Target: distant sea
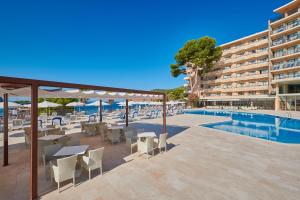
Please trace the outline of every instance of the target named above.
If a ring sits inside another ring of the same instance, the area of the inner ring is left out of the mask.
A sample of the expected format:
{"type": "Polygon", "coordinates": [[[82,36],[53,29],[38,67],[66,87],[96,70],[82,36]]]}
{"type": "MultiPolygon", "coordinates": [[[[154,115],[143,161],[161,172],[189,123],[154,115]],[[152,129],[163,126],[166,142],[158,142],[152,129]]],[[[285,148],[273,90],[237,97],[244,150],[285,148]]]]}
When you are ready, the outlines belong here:
{"type": "MultiPolygon", "coordinates": [[[[81,107],[75,107],[75,110],[78,111],[86,111],[86,114],[89,115],[93,114],[98,112],[98,107],[96,106],[83,106],[81,107]]],[[[112,111],[117,109],[121,109],[123,108],[116,103],[118,102],[115,102],[111,105],[107,105],[103,106],[103,110],[112,110],[112,111]]],[[[3,116],[3,110],[4,109],[0,108],[0,116],[3,116]]]]}

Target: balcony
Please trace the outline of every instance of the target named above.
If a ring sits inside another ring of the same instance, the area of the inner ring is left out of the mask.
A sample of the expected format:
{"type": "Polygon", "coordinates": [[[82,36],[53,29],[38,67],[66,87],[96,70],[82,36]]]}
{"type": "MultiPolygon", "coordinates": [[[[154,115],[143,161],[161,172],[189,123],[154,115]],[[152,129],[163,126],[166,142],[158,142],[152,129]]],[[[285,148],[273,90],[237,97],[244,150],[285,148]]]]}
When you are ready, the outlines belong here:
{"type": "Polygon", "coordinates": [[[221,71],[223,72],[223,74],[229,73],[233,73],[243,71],[248,71],[254,69],[260,68],[268,66],[268,60],[267,62],[253,63],[244,65],[237,67],[233,67],[229,69],[221,71]]]}
{"type": "Polygon", "coordinates": [[[290,59],[295,58],[300,56],[300,48],[296,48],[294,52],[289,53],[286,51],[284,51],[281,55],[271,58],[271,61],[276,62],[278,62],[282,60],[290,59]]]}
{"type": "Polygon", "coordinates": [[[298,72],[286,74],[283,74],[275,76],[273,80],[272,79],[272,84],[276,83],[285,82],[289,82],[300,81],[300,71],[298,71],[298,72]]]}
{"type": "Polygon", "coordinates": [[[246,43],[242,45],[235,47],[233,47],[227,50],[223,51],[223,56],[236,53],[243,51],[244,51],[254,48],[264,45],[267,45],[268,43],[268,39],[265,39],[261,40],[249,43],[246,43]]]}
{"type": "Polygon", "coordinates": [[[282,64],[276,65],[275,64],[272,68],[272,72],[279,72],[292,69],[298,69],[300,66],[300,61],[295,62],[297,61],[293,62],[287,62],[282,64]]]}
{"type": "Polygon", "coordinates": [[[240,56],[235,58],[232,58],[232,62],[239,62],[243,60],[248,60],[250,59],[259,57],[268,55],[268,51],[266,50],[262,51],[258,51],[258,52],[245,55],[240,56]]]}
{"type": "Polygon", "coordinates": [[[252,80],[259,79],[268,78],[268,73],[264,73],[264,74],[246,75],[245,75],[238,77],[233,77],[225,79],[217,79],[213,82],[216,83],[224,83],[233,82],[246,80],[250,80],[254,79],[252,80]]]}
{"type": "Polygon", "coordinates": [[[290,21],[295,18],[300,16],[300,12],[296,12],[286,17],[282,17],[277,19],[277,20],[271,22],[270,24],[273,28],[275,26],[279,26],[279,25],[287,22],[290,21]]]}
{"type": "Polygon", "coordinates": [[[271,49],[273,50],[277,49],[281,49],[289,46],[293,46],[300,43],[300,35],[295,35],[297,36],[291,37],[288,39],[283,39],[279,41],[273,41],[271,49]]]}

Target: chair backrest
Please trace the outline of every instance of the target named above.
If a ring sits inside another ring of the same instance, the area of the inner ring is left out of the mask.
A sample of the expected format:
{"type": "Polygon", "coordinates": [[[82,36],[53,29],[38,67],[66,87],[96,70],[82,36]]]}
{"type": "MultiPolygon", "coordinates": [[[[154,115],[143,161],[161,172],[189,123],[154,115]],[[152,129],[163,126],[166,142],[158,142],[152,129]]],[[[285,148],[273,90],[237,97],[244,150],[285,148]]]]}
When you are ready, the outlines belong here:
{"type": "Polygon", "coordinates": [[[66,113],[65,117],[66,119],[70,119],[70,118],[72,114],[73,113],[66,113]]]}
{"type": "Polygon", "coordinates": [[[166,145],[166,142],[168,133],[162,133],[164,134],[160,134],[159,139],[159,146],[161,147],[166,145]]]}
{"type": "Polygon", "coordinates": [[[91,162],[92,167],[98,167],[102,165],[102,160],[104,151],[104,147],[100,148],[94,150],[90,150],[89,153],[89,158],[91,159],[92,163],[91,162]]]}
{"type": "Polygon", "coordinates": [[[89,118],[89,122],[96,122],[96,115],[90,115],[89,118]]]}
{"type": "Polygon", "coordinates": [[[13,119],[12,124],[13,122],[13,127],[16,127],[24,125],[23,124],[23,120],[21,119],[13,119]]]}
{"type": "Polygon", "coordinates": [[[78,118],[77,117],[76,115],[70,115],[69,119],[70,117],[70,121],[74,121],[78,118]]]}
{"type": "Polygon", "coordinates": [[[80,122],[81,126],[81,131],[85,130],[85,125],[86,127],[87,122],[80,122]]]}
{"type": "Polygon", "coordinates": [[[43,127],[43,122],[40,118],[38,121],[38,127],[43,127]]]}
{"type": "Polygon", "coordinates": [[[57,112],[52,112],[52,116],[57,116],[57,112]]]}
{"type": "Polygon", "coordinates": [[[58,151],[59,151],[59,149],[63,146],[60,144],[50,144],[52,145],[47,145],[43,147],[43,155],[44,155],[46,160],[47,160],[58,151]]]}
{"type": "Polygon", "coordinates": [[[31,127],[25,127],[23,128],[25,137],[25,142],[26,144],[30,144],[31,142],[31,127]]]}
{"type": "Polygon", "coordinates": [[[52,120],[52,125],[62,125],[62,118],[60,117],[54,117],[52,120]]]}
{"type": "Polygon", "coordinates": [[[60,159],[57,160],[58,168],[58,176],[59,182],[67,180],[73,178],[76,168],[77,159],[77,155],[74,155],[72,156],[60,159]]]}
{"type": "Polygon", "coordinates": [[[112,129],[112,130],[111,134],[113,139],[119,139],[120,137],[120,130],[118,129],[112,129]]]}
{"type": "Polygon", "coordinates": [[[146,138],[147,152],[152,152],[153,150],[154,138],[152,137],[148,137],[146,138]]]}

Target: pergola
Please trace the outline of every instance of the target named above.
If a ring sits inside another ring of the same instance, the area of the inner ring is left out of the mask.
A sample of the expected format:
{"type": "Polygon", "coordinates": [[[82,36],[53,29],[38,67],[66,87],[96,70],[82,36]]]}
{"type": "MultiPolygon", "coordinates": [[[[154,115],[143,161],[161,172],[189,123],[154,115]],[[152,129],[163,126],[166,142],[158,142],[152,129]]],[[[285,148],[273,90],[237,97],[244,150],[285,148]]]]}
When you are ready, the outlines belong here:
{"type": "Polygon", "coordinates": [[[38,123],[38,97],[49,98],[99,98],[100,102],[99,117],[102,122],[102,99],[126,99],[125,113],[126,119],[126,126],[128,126],[128,115],[129,109],[128,103],[129,99],[140,100],[163,100],[163,132],[166,132],[166,96],[164,93],[158,92],[110,87],[69,83],[39,80],[0,76],[0,94],[3,95],[4,120],[3,121],[4,125],[3,132],[3,166],[8,166],[8,96],[14,96],[31,97],[31,136],[32,140],[30,148],[30,174],[29,178],[30,182],[29,187],[30,199],[38,199],[38,123]],[[55,90],[51,91],[39,88],[41,87],[67,88],[70,90],[55,90]]]}

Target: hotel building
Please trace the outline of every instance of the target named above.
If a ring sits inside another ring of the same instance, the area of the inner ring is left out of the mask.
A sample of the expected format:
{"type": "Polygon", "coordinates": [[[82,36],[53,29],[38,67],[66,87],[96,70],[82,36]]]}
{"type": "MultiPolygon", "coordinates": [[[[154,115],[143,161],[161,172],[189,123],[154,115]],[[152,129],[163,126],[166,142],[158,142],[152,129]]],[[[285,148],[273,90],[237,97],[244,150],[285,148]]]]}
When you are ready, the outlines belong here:
{"type": "Polygon", "coordinates": [[[188,92],[196,94],[199,98],[201,104],[205,106],[210,105],[245,106],[259,107],[264,109],[287,110],[300,110],[300,0],[295,0],[273,11],[280,16],[275,20],[269,20],[268,25],[268,29],[239,39],[222,45],[223,53],[221,60],[213,67],[212,71],[199,78],[192,68],[187,68],[187,76],[183,78],[188,82],[185,86],[189,88],[188,92]]]}

